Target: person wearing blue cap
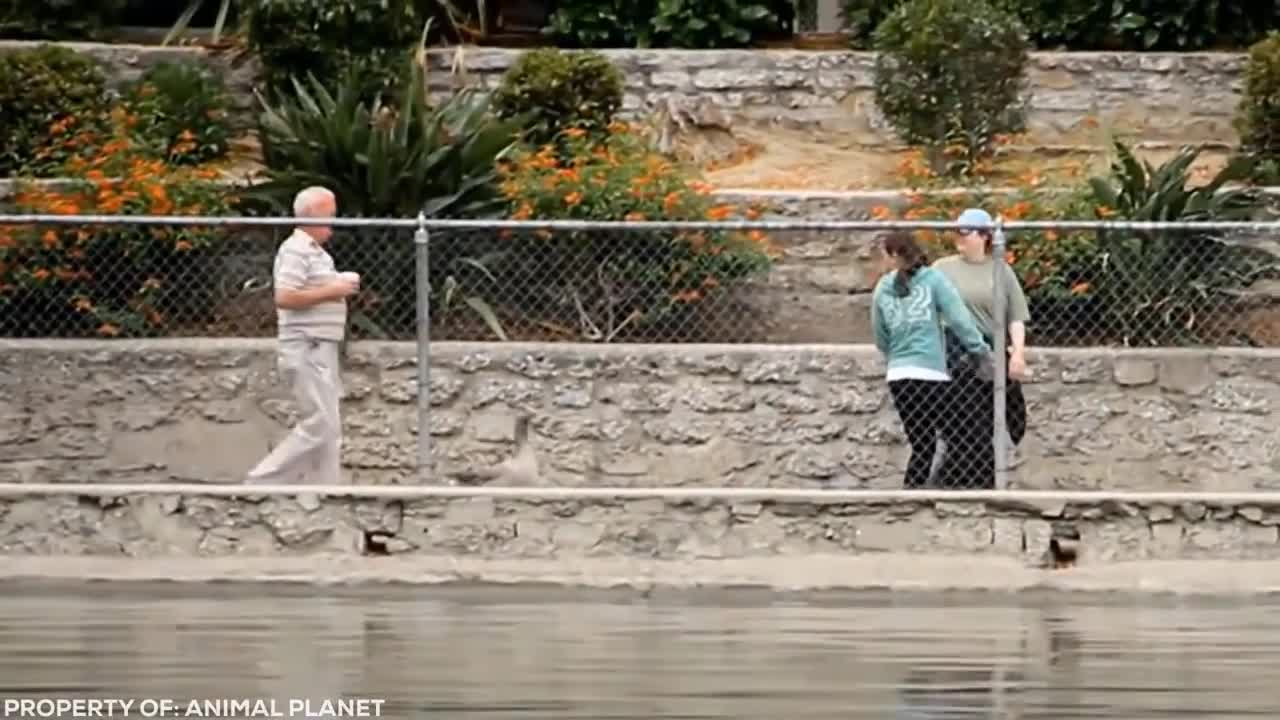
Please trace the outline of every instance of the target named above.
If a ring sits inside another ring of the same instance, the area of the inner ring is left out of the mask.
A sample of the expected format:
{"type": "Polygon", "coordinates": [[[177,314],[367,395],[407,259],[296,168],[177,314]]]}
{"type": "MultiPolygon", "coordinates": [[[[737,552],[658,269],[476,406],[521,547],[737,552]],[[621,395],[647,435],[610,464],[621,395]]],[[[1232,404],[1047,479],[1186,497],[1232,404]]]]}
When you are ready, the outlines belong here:
{"type": "MultiPolygon", "coordinates": [[[[993,377],[971,372],[965,358],[952,350],[959,342],[948,327],[948,355],[952,378],[949,387],[949,406],[942,422],[942,434],[946,447],[939,473],[939,483],[945,487],[968,489],[993,488],[995,478],[993,377]]],[[[994,221],[988,212],[970,207],[956,219],[960,227],[955,245],[957,253],[940,259],[933,264],[954,286],[987,342],[996,346],[994,325],[996,272],[992,253],[994,221]]],[[[1020,381],[1026,379],[1025,334],[1030,315],[1024,291],[1012,268],[1005,264],[999,277],[1005,306],[1007,351],[1006,413],[1009,437],[1016,448],[1026,432],[1026,407],[1020,381]]]]}
{"type": "Polygon", "coordinates": [[[881,248],[890,270],[880,278],[873,292],[872,321],[876,346],[886,358],[886,375],[891,397],[911,447],[904,483],[907,488],[924,487],[928,481],[937,445],[939,423],[945,416],[949,378],[942,321],[951,327],[963,349],[989,366],[991,350],[954,287],[940,272],[928,266],[928,260],[909,232],[893,232],[880,239],[881,248]]]}

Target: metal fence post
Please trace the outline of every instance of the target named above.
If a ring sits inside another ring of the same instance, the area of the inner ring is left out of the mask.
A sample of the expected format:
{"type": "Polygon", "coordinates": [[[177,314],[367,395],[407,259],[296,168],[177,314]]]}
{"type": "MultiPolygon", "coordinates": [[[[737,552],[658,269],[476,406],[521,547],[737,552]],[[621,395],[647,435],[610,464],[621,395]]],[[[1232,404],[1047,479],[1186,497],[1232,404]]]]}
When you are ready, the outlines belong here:
{"type": "Polygon", "coordinates": [[[993,267],[993,320],[994,362],[993,403],[994,417],[992,442],[993,446],[995,475],[994,482],[996,489],[1005,490],[1008,486],[1008,455],[1009,435],[1007,429],[1007,404],[1006,400],[1008,359],[1007,352],[1008,315],[1004,279],[1007,269],[1006,255],[1007,245],[1002,217],[997,217],[993,235],[992,249],[993,267]]]}
{"type": "Polygon", "coordinates": [[[418,226],[414,234],[417,338],[416,345],[418,431],[417,436],[417,467],[420,481],[429,481],[433,473],[430,423],[431,405],[430,338],[430,318],[429,237],[424,214],[418,213],[418,226]]]}

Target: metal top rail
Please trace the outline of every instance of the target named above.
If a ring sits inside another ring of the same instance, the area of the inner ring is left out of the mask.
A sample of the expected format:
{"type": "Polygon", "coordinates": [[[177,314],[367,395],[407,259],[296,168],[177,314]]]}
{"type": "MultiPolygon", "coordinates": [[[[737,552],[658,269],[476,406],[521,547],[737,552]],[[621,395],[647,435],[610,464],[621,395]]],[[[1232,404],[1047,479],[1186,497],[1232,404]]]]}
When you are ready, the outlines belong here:
{"type": "MultiPolygon", "coordinates": [[[[448,230],[510,230],[613,231],[634,232],[672,230],[752,230],[771,231],[821,230],[834,231],[947,230],[973,226],[950,221],[902,220],[810,220],[806,219],[709,221],[636,221],[459,219],[397,218],[322,218],[223,216],[135,215],[0,214],[0,225],[84,225],[235,226],[280,227],[325,226],[356,229],[361,228],[448,230]]],[[[1226,222],[1068,220],[1005,221],[997,220],[990,230],[1187,230],[1257,232],[1280,231],[1280,221],[1226,222]]]]}

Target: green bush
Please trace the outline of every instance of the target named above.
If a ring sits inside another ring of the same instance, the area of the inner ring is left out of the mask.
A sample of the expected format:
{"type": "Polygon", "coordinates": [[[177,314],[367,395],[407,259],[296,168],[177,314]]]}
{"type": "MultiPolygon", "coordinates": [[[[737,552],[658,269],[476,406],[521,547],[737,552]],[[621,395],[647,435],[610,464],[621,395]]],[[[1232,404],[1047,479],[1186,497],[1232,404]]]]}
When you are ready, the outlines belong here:
{"type": "MultiPolygon", "coordinates": [[[[497,119],[489,110],[488,95],[469,89],[432,108],[424,98],[423,69],[413,62],[401,95],[393,106],[362,98],[360,79],[352,75],[332,92],[313,76],[306,83],[296,82],[291,96],[262,101],[265,114],[262,137],[267,180],[244,195],[249,204],[266,205],[271,213],[288,212],[295,193],[307,185],[320,184],[334,190],[344,216],[412,217],[421,212],[430,217],[457,218],[496,216],[505,206],[496,189],[497,161],[515,144],[519,129],[516,122],[497,119]]],[[[351,320],[362,330],[381,337],[411,335],[415,324],[413,244],[405,233],[382,232],[339,234],[332,245],[336,261],[362,273],[367,305],[358,304],[351,320]]],[[[443,259],[433,272],[448,268],[443,259]]],[[[431,287],[444,288],[443,278],[431,287]]]]}
{"type": "Polygon", "coordinates": [[[793,3],[771,3],[766,0],[659,0],[652,22],[657,41],[664,47],[703,49],[746,47],[761,39],[781,34],[789,28],[794,15],[793,3]]]}
{"type": "Polygon", "coordinates": [[[1244,75],[1242,93],[1235,124],[1240,137],[1242,151],[1258,161],[1260,174],[1269,179],[1280,175],[1280,32],[1275,32],[1251,47],[1244,75]]]}
{"type": "Polygon", "coordinates": [[[139,118],[138,131],[172,164],[199,164],[224,157],[227,153],[232,130],[228,114],[230,99],[221,77],[212,71],[192,63],[162,63],[148,69],[138,81],[126,88],[125,99],[130,108],[139,118]]]}
{"type": "Polygon", "coordinates": [[[494,106],[500,116],[506,118],[521,118],[527,141],[539,145],[549,142],[567,128],[577,128],[596,134],[606,129],[623,103],[623,80],[621,74],[604,55],[591,51],[567,52],[552,48],[543,48],[524,53],[506,73],[494,97],[494,106]]]}
{"type": "Polygon", "coordinates": [[[90,40],[102,38],[103,31],[116,25],[124,10],[128,0],[0,0],[0,37],[11,39],[42,40],[90,40]]]}
{"type": "Polygon", "coordinates": [[[380,93],[394,94],[399,76],[399,62],[406,50],[416,45],[429,18],[438,18],[439,6],[437,0],[387,0],[383,3],[363,0],[243,0],[248,3],[247,41],[262,63],[264,84],[269,94],[282,93],[287,96],[292,92],[292,78],[303,79],[310,73],[320,78],[337,79],[354,76],[359,79],[361,96],[367,98],[380,93]]]}
{"type": "Polygon", "coordinates": [[[89,120],[101,113],[105,96],[105,76],[96,62],[69,49],[50,45],[43,45],[34,49],[0,54],[0,106],[4,118],[0,125],[0,176],[10,175],[25,167],[34,160],[41,149],[47,147],[56,123],[66,118],[89,120]]]}
{"type": "MultiPolygon", "coordinates": [[[[997,0],[1000,6],[1018,16],[1027,28],[1036,47],[1076,50],[1134,50],[1191,51],[1212,48],[1237,48],[1246,46],[1280,25],[1280,9],[1273,0],[1116,0],[1110,3],[1091,0],[997,0]]],[[[877,24],[902,4],[904,0],[842,0],[841,14],[855,48],[864,49],[877,24]]]]}
{"type": "Polygon", "coordinates": [[[649,47],[653,45],[651,26],[648,21],[652,16],[653,0],[559,0],[542,32],[561,46],[581,48],[640,47],[649,47]]]}
{"type": "Polygon", "coordinates": [[[983,0],[911,0],[894,11],[876,30],[875,95],[879,108],[905,142],[925,147],[930,166],[937,174],[962,175],[972,172],[982,157],[990,153],[999,135],[1020,132],[1024,126],[1022,104],[1029,45],[1017,18],[983,0]]]}
{"type": "Polygon", "coordinates": [[[544,31],[561,45],[582,48],[631,47],[650,47],[706,49],[750,46],[760,40],[788,34],[796,16],[792,0],[558,0],[544,31]]]}

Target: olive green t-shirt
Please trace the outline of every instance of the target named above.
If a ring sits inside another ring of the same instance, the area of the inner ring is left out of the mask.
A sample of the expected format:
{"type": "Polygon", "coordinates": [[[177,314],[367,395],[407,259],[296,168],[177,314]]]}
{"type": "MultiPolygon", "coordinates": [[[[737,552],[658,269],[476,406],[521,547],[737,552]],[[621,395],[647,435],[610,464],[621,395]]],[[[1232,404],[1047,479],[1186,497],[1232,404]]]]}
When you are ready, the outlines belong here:
{"type": "MultiPolygon", "coordinates": [[[[945,275],[956,288],[961,298],[982,331],[989,338],[994,338],[993,326],[994,310],[994,262],[989,256],[982,262],[971,262],[957,254],[936,260],[933,266],[945,275]]],[[[1009,266],[1005,265],[1002,277],[1004,297],[1006,301],[1006,323],[1019,322],[1027,324],[1031,321],[1026,297],[1016,275],[1009,266]]]]}

